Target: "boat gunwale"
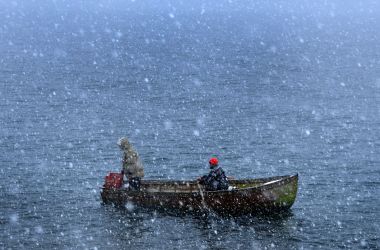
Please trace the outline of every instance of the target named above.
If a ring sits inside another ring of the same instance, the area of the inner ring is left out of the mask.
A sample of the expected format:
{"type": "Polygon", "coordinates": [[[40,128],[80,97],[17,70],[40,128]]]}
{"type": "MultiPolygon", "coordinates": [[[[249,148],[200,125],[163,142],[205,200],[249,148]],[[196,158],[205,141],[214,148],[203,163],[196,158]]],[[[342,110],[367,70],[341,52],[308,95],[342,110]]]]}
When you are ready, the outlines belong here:
{"type": "MultiPolygon", "coordinates": [[[[280,178],[276,181],[272,183],[263,183],[257,186],[251,187],[242,188],[238,188],[230,190],[226,190],[208,191],[202,191],[205,193],[227,193],[232,192],[247,191],[251,191],[254,189],[262,190],[265,189],[270,189],[274,187],[272,186],[280,186],[285,185],[292,182],[295,179],[299,180],[298,179],[298,174],[294,174],[296,175],[278,176],[283,178],[280,178]]],[[[252,179],[250,180],[255,180],[253,179],[252,179]]]]}

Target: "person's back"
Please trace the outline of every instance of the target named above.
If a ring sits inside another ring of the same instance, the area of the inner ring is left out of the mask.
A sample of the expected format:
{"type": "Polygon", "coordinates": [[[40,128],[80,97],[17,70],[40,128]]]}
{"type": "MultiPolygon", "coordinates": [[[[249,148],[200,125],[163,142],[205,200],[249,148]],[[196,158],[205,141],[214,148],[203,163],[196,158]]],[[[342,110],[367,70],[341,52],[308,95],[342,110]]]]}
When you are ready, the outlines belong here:
{"type": "Polygon", "coordinates": [[[211,158],[209,162],[210,166],[210,173],[201,177],[200,182],[201,184],[205,185],[205,189],[208,191],[225,190],[227,190],[229,186],[228,180],[223,170],[218,164],[218,159],[216,158],[211,158]]]}
{"type": "Polygon", "coordinates": [[[144,168],[142,163],[137,152],[130,143],[126,137],[119,139],[118,144],[121,150],[123,150],[124,155],[122,163],[123,167],[122,171],[126,176],[128,178],[129,184],[133,189],[139,189],[140,185],[141,178],[144,177],[144,168]]]}

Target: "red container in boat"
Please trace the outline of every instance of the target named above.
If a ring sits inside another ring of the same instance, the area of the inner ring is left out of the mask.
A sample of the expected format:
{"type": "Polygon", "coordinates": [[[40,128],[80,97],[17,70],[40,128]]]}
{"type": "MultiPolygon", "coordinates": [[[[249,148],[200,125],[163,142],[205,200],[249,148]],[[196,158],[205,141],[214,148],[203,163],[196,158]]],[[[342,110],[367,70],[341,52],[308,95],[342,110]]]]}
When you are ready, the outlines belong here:
{"type": "Polygon", "coordinates": [[[119,173],[110,173],[105,177],[105,181],[104,188],[118,188],[122,187],[123,181],[123,174],[119,173]]]}

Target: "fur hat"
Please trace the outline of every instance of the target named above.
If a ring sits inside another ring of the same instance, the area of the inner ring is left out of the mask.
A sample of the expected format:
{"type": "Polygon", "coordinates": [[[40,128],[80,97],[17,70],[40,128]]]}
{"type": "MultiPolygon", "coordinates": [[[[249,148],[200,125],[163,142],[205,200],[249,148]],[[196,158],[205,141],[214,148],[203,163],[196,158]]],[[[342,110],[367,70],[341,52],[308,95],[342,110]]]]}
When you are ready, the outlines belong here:
{"type": "Polygon", "coordinates": [[[131,148],[131,145],[127,137],[122,137],[124,138],[120,138],[117,143],[121,150],[125,150],[131,148]]]}

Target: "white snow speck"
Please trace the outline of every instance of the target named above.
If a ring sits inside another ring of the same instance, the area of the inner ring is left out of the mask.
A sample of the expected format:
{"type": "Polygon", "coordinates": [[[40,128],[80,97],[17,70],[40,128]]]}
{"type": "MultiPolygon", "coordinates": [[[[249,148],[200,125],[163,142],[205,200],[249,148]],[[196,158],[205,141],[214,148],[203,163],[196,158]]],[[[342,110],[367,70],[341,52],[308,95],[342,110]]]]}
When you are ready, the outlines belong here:
{"type": "Polygon", "coordinates": [[[116,36],[117,38],[121,38],[123,36],[122,32],[118,31],[117,33],[116,31],[116,36]]]}
{"type": "Polygon", "coordinates": [[[17,214],[14,214],[10,215],[10,222],[13,223],[17,223],[19,218],[19,215],[17,214]]]}
{"type": "Polygon", "coordinates": [[[133,203],[129,201],[128,201],[125,206],[125,207],[129,212],[133,211],[135,207],[133,203]]]}
{"type": "Polygon", "coordinates": [[[200,117],[199,119],[198,117],[196,121],[198,126],[204,126],[205,125],[205,121],[203,117],[200,117]]]}
{"type": "Polygon", "coordinates": [[[113,58],[117,58],[119,56],[117,52],[118,51],[112,51],[112,56],[113,58]]]}
{"type": "Polygon", "coordinates": [[[367,245],[367,243],[365,239],[362,239],[360,242],[360,244],[362,247],[366,247],[367,245]]]}
{"type": "Polygon", "coordinates": [[[39,234],[42,234],[43,232],[43,228],[40,226],[36,226],[35,228],[35,232],[39,234]]]}
{"type": "Polygon", "coordinates": [[[164,122],[164,126],[166,130],[169,130],[173,128],[173,123],[172,122],[168,120],[169,121],[166,121],[164,122]]]}
{"type": "Polygon", "coordinates": [[[199,79],[195,78],[194,80],[193,78],[193,82],[195,86],[201,86],[202,83],[201,82],[199,79]]]}
{"type": "Polygon", "coordinates": [[[338,227],[342,227],[342,222],[341,221],[337,221],[337,223],[338,227]]]}

